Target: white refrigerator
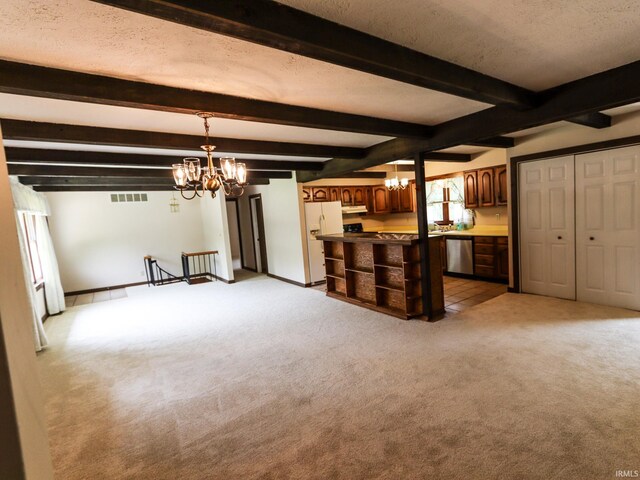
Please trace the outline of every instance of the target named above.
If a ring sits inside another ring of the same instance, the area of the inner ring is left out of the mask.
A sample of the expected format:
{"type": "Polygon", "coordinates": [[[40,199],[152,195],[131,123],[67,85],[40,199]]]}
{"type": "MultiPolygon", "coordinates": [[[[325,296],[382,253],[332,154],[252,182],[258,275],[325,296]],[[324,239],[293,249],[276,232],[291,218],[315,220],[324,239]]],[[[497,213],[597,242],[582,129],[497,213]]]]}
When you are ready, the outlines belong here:
{"type": "Polygon", "coordinates": [[[305,211],[306,231],[308,246],[310,279],[311,283],[317,283],[325,280],[326,272],[324,262],[323,242],[316,239],[316,235],[325,234],[332,234],[343,233],[342,210],[341,202],[316,202],[305,204],[305,211]]]}

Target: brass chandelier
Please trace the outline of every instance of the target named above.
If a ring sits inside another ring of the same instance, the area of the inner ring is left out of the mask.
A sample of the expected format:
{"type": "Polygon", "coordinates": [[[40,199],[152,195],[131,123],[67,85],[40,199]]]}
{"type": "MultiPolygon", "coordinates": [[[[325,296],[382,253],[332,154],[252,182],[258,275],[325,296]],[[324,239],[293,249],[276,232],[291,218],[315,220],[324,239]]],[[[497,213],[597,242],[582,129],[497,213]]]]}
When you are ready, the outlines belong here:
{"type": "Polygon", "coordinates": [[[395,170],[395,177],[390,179],[385,179],[385,185],[387,189],[392,190],[400,190],[400,189],[404,190],[409,184],[409,180],[406,178],[398,179],[398,173],[397,162],[394,162],[395,170]]]}
{"type": "Polygon", "coordinates": [[[217,191],[221,188],[226,196],[241,196],[247,183],[247,171],[245,163],[237,163],[233,157],[224,157],[220,158],[221,169],[219,174],[213,163],[213,151],[216,147],[210,143],[209,134],[209,119],[213,117],[213,113],[205,112],[197,112],[197,116],[203,119],[205,131],[205,143],[201,147],[207,154],[207,166],[202,167],[199,158],[191,157],[184,158],[183,163],[172,164],[174,181],[177,184],[173,187],[180,191],[182,197],[188,200],[203,196],[206,191],[211,192],[211,197],[215,198],[217,191]],[[190,196],[186,196],[184,192],[193,192],[190,196]]]}

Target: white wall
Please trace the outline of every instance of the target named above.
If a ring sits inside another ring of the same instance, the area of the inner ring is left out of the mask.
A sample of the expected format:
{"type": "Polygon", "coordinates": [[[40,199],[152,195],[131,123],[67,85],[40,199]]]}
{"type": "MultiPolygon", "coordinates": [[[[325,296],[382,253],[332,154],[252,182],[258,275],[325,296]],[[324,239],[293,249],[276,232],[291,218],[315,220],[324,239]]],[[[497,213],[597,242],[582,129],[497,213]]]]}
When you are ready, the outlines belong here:
{"type": "Polygon", "coordinates": [[[33,339],[31,308],[28,299],[18,241],[15,217],[2,139],[0,131],[0,246],[0,308],[0,383],[2,387],[0,391],[0,422],[3,426],[0,430],[0,467],[6,478],[22,478],[23,473],[28,480],[47,480],[53,478],[53,471],[50,457],[45,412],[33,339]],[[6,455],[21,456],[16,463],[6,455]],[[20,462],[23,466],[24,472],[14,470],[20,462]],[[9,426],[17,424],[17,431],[9,426]]]}
{"type": "Polygon", "coordinates": [[[200,201],[202,226],[204,238],[204,247],[200,250],[217,250],[216,260],[216,268],[218,276],[228,281],[233,281],[234,279],[228,223],[225,197],[223,193],[219,191],[213,200],[210,195],[205,195],[200,201]]]}
{"type": "Polygon", "coordinates": [[[202,251],[206,249],[200,203],[208,199],[186,201],[178,196],[180,205],[179,213],[171,213],[169,205],[172,192],[147,192],[148,202],[111,203],[109,192],[56,192],[46,194],[53,214],[49,218],[52,236],[58,259],[63,287],[68,292],[145,281],[143,257],[148,254],[156,257],[161,267],[176,275],[182,275],[180,256],[182,252],[202,251]]]}
{"type": "MultiPolygon", "coordinates": [[[[262,195],[264,222],[269,273],[274,275],[301,283],[309,283],[309,278],[307,260],[306,240],[304,236],[304,211],[301,192],[302,185],[296,183],[295,178],[290,179],[271,179],[270,185],[253,186],[249,187],[241,198],[241,203],[249,204],[249,196],[258,193],[262,195]]],[[[243,237],[247,237],[251,240],[250,221],[243,221],[243,237]]],[[[245,253],[252,248],[250,242],[245,241],[245,253]]],[[[242,206],[243,211],[248,211],[248,207],[242,206]]]]}

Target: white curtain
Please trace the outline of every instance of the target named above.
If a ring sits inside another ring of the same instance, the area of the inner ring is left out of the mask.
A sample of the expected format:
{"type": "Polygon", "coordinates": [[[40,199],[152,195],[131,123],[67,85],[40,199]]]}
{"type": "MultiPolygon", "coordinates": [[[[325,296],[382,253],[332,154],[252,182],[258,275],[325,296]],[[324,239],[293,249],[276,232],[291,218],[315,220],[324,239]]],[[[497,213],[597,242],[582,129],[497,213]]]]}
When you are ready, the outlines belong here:
{"type": "Polygon", "coordinates": [[[61,283],[58,265],[47,219],[44,215],[35,215],[35,226],[38,249],[40,256],[44,284],[45,298],[48,312],[51,316],[66,310],[64,292],[61,283]]]}
{"type": "Polygon", "coordinates": [[[27,243],[21,223],[21,213],[17,211],[15,213],[18,236],[23,268],[23,276],[25,283],[32,316],[34,343],[35,351],[41,351],[49,344],[46,336],[41,318],[37,311],[36,304],[36,292],[35,287],[31,279],[28,248],[27,243]]]}
{"type": "Polygon", "coordinates": [[[47,217],[50,213],[48,202],[44,195],[19,183],[16,177],[10,177],[13,198],[25,280],[33,317],[34,342],[36,351],[42,350],[48,343],[41,319],[37,312],[36,305],[36,295],[35,288],[31,279],[28,248],[27,243],[21,223],[21,216],[26,213],[35,216],[36,239],[45,287],[45,299],[49,314],[56,314],[65,310],[64,292],[62,288],[57,261],[47,221],[47,217]]]}

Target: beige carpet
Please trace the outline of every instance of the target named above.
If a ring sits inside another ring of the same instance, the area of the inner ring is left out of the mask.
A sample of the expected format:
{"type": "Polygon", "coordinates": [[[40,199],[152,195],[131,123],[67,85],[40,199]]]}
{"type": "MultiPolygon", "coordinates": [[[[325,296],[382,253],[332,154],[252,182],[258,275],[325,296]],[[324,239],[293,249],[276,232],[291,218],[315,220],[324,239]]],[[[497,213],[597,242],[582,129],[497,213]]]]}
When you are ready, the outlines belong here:
{"type": "Polygon", "coordinates": [[[52,347],[40,356],[55,469],[61,479],[613,479],[617,470],[640,469],[640,320],[634,312],[525,295],[506,294],[438,323],[405,322],[327,298],[319,292],[256,276],[233,285],[219,283],[128,289],[129,298],[71,308],[66,314],[46,321],[52,347]]]}

